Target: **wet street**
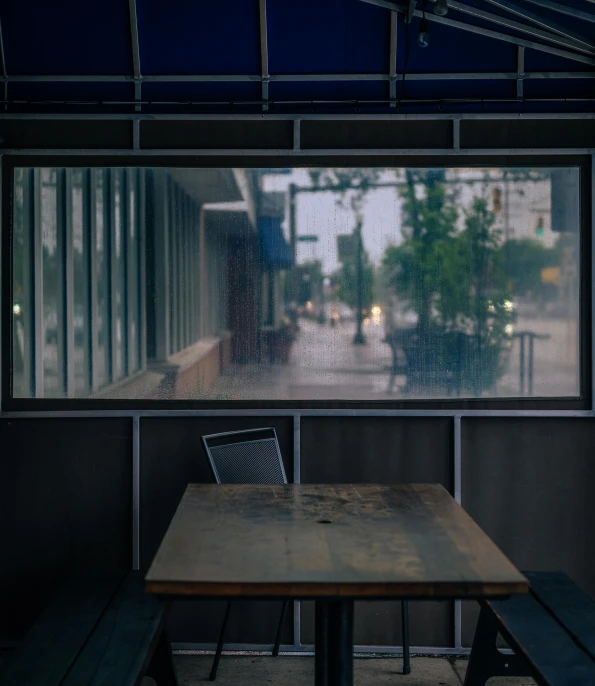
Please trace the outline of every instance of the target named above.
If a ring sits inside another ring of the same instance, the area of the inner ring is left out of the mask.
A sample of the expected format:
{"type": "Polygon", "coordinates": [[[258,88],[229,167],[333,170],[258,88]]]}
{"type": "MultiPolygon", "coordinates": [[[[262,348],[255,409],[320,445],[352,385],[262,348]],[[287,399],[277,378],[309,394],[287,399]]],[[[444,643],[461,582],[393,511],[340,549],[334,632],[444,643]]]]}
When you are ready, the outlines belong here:
{"type": "MultiPolygon", "coordinates": [[[[366,322],[364,326],[366,345],[353,345],[355,323],[351,321],[338,324],[334,327],[305,319],[300,320],[300,330],[292,346],[289,364],[253,365],[232,365],[217,381],[208,394],[208,398],[219,399],[308,400],[384,400],[404,397],[405,376],[396,376],[392,393],[388,392],[390,375],[391,355],[389,346],[383,342],[384,326],[381,317],[366,322]]],[[[534,346],[534,369],[533,396],[576,396],[578,392],[576,340],[572,328],[566,321],[558,319],[518,319],[515,331],[532,331],[550,336],[545,340],[536,340],[534,346]]],[[[504,374],[489,394],[493,397],[520,397],[520,341],[515,339],[509,352],[503,354],[504,374]]],[[[437,389],[423,397],[444,397],[444,390],[437,389]]],[[[528,388],[528,354],[525,359],[525,396],[528,388]]]]}

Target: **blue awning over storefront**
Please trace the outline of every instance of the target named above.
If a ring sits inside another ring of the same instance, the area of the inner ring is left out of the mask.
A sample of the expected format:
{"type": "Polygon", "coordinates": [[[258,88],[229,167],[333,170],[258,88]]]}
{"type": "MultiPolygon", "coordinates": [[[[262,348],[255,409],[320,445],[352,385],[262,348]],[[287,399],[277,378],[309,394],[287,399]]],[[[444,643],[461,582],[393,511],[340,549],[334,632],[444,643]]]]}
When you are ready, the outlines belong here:
{"type": "Polygon", "coordinates": [[[285,239],[281,225],[281,218],[275,217],[260,217],[258,223],[261,241],[261,250],[262,258],[267,264],[281,268],[290,268],[294,262],[291,247],[285,239]]]}

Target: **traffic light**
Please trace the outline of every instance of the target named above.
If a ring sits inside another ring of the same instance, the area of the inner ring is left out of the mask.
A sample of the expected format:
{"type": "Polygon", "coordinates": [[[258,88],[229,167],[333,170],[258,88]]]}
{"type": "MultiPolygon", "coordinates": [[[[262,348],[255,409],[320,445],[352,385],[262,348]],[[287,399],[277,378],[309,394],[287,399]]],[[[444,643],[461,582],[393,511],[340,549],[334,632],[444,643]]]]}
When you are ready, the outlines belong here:
{"type": "Polygon", "coordinates": [[[538,216],[537,221],[536,230],[537,236],[542,237],[544,234],[544,221],[543,216],[538,216]]]}
{"type": "Polygon", "coordinates": [[[501,212],[502,208],[502,193],[501,188],[497,187],[492,190],[493,208],[493,212],[497,213],[501,212]]]}

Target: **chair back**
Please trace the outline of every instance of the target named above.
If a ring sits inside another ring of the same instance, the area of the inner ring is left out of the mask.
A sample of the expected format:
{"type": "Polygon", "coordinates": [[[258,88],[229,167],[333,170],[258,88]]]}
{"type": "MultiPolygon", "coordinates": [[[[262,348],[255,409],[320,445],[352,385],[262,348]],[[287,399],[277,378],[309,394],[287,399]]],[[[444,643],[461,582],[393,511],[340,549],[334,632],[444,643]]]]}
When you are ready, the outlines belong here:
{"type": "Polygon", "coordinates": [[[286,484],[287,480],[275,429],[267,428],[228,432],[203,436],[202,441],[216,483],[223,484],[286,484]]]}

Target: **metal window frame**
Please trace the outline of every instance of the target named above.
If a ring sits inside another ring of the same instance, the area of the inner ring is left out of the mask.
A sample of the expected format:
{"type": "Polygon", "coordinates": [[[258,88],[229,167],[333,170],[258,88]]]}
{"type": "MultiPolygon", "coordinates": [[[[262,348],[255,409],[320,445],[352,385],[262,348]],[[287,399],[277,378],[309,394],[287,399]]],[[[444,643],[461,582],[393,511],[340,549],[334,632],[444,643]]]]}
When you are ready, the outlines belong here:
{"type": "MultiPolygon", "coordinates": [[[[339,405],[347,410],[391,407],[395,409],[408,408],[415,410],[432,409],[438,405],[455,411],[463,409],[523,409],[548,410],[552,409],[571,410],[586,410],[591,398],[592,374],[591,370],[590,353],[587,349],[587,334],[583,326],[582,365],[582,399],[547,398],[507,399],[500,401],[493,399],[473,399],[454,401],[413,400],[405,402],[393,400],[350,402],[344,401],[339,405]]],[[[246,409],[290,408],[295,409],[323,409],[328,406],[328,402],[318,401],[307,402],[275,401],[184,401],[171,400],[167,401],[114,401],[88,399],[84,401],[97,409],[105,408],[107,402],[112,407],[133,410],[155,407],[154,402],[160,402],[162,408],[193,408],[200,409],[207,407],[222,409],[239,406],[246,409]]],[[[551,166],[561,159],[560,164],[569,164],[567,158],[558,158],[560,154],[572,152],[574,163],[586,165],[585,150],[540,150],[537,156],[531,157],[530,150],[515,151],[517,165],[539,164],[543,166],[551,166]],[[528,157],[534,161],[528,162],[528,157]]],[[[473,150],[456,151],[452,149],[450,154],[461,153],[445,163],[454,165],[461,164],[502,164],[510,154],[511,150],[489,150],[489,158],[484,158],[483,151],[473,150]]],[[[56,403],[48,400],[39,405],[40,399],[13,399],[4,391],[4,405],[7,409],[24,410],[34,407],[49,409],[79,409],[81,400],[75,400],[64,406],[65,400],[61,399],[56,403]]],[[[366,158],[366,165],[385,164],[384,156],[375,156],[370,160],[375,151],[349,150],[354,164],[358,163],[357,157],[366,158]]],[[[414,158],[419,166],[432,166],[437,164],[436,159],[443,165],[442,151],[424,151],[425,155],[414,158]]],[[[585,262],[585,250],[583,245],[581,293],[583,307],[587,306],[591,299],[586,297],[585,279],[590,278],[591,266],[585,262]]],[[[27,154],[18,157],[6,156],[3,164],[10,169],[17,166],[36,164],[36,160],[27,154]]],[[[175,160],[182,162],[184,155],[177,155],[174,160],[157,156],[151,162],[157,165],[176,166],[175,160]]],[[[94,158],[84,160],[86,166],[110,164],[110,159],[97,154],[94,158]]],[[[412,165],[408,151],[399,151],[395,164],[412,165]]],[[[50,153],[43,153],[37,157],[45,163],[59,164],[63,161],[56,158],[50,153]]],[[[208,158],[192,162],[192,166],[212,166],[216,155],[210,154],[208,158]]],[[[138,160],[128,159],[126,163],[129,167],[136,163],[139,167],[146,164],[145,158],[140,155],[138,160]]],[[[582,211],[582,235],[585,236],[588,219],[582,211]]],[[[204,306],[201,318],[201,334],[204,335],[204,306]]],[[[239,155],[235,166],[244,166],[243,157],[239,155]]],[[[582,312],[582,321],[587,321],[591,313],[582,312]]],[[[316,158],[324,160],[326,155],[317,151],[316,158]]],[[[312,153],[303,163],[312,164],[312,153]]],[[[169,184],[176,186],[169,175],[165,174],[169,184]]],[[[205,284],[201,284],[203,288],[201,303],[206,295],[204,288],[205,284]]],[[[117,156],[111,163],[118,165],[117,156]]],[[[69,155],[68,163],[72,165],[73,161],[69,155]]],[[[200,277],[204,277],[204,269],[201,269],[200,277]]],[[[592,161],[593,151],[588,159],[592,161]]],[[[332,151],[338,155],[342,151],[332,151]]],[[[230,165],[227,159],[225,166],[230,165]]]]}

